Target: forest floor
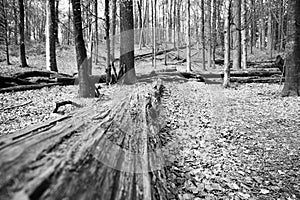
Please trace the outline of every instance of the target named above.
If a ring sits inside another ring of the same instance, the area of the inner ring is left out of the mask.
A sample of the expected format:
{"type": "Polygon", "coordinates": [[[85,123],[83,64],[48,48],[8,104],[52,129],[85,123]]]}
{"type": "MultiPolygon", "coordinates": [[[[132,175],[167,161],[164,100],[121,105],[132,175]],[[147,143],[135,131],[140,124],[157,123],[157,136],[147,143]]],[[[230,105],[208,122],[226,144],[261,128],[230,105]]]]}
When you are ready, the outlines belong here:
{"type": "MultiPolygon", "coordinates": [[[[283,86],[278,84],[242,84],[230,89],[223,89],[218,85],[211,85],[190,80],[192,81],[184,81],[164,82],[168,94],[163,103],[167,109],[164,119],[167,133],[177,143],[171,142],[168,146],[170,152],[177,152],[169,156],[167,167],[167,188],[169,199],[241,199],[292,200],[300,199],[300,98],[294,97],[282,98],[279,94],[283,86]]],[[[21,129],[57,116],[52,113],[56,102],[67,100],[71,100],[84,105],[94,103],[98,99],[78,99],[77,94],[78,86],[57,86],[36,90],[0,94],[0,137],[21,129]]],[[[28,56],[30,68],[21,68],[17,66],[17,58],[12,58],[13,65],[7,66],[4,62],[0,63],[0,75],[10,75],[18,72],[45,68],[45,57],[43,52],[39,53],[35,51],[28,56]]],[[[75,58],[73,50],[67,47],[61,47],[58,52],[58,67],[60,72],[71,74],[76,72],[75,58]]],[[[152,72],[150,59],[137,62],[137,74],[152,72]]],[[[100,91],[105,97],[109,97],[119,85],[108,87],[104,85],[100,91]]],[[[94,73],[104,73],[104,66],[98,65],[94,67],[94,73]]],[[[77,108],[66,106],[64,111],[67,113],[77,108]]],[[[165,69],[160,60],[157,69],[165,69]]],[[[179,70],[185,68],[182,66],[174,66],[179,70]]]]}

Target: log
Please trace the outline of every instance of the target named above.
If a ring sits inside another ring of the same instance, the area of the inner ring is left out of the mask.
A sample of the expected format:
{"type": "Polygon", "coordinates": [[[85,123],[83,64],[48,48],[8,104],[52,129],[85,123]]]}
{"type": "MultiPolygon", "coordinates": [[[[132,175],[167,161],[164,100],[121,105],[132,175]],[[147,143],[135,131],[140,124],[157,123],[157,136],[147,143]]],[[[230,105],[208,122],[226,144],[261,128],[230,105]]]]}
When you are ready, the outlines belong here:
{"type": "Polygon", "coordinates": [[[4,76],[0,76],[0,81],[1,85],[0,86],[1,88],[6,86],[5,85],[5,84],[12,83],[14,83],[18,85],[28,85],[35,84],[27,80],[20,78],[10,77],[4,76]]]}
{"type": "Polygon", "coordinates": [[[16,78],[22,79],[32,77],[46,77],[50,78],[52,77],[56,78],[54,77],[59,77],[59,76],[72,78],[72,76],[67,74],[62,73],[58,73],[49,71],[25,71],[27,72],[23,72],[15,74],[13,77],[16,78]]]}
{"type": "Polygon", "coordinates": [[[19,85],[10,87],[2,88],[0,89],[0,93],[13,92],[22,91],[31,90],[40,89],[46,87],[50,87],[60,85],[64,85],[66,84],[58,83],[44,83],[42,84],[25,85],[19,85]]]}
{"type": "Polygon", "coordinates": [[[161,81],[157,81],[154,85],[149,85],[122,86],[118,97],[106,103],[100,102],[98,106],[85,107],[67,115],[21,131],[0,138],[0,199],[109,199],[113,200],[126,199],[168,199],[166,189],[165,170],[162,156],[157,149],[162,147],[161,126],[164,122],[158,117],[165,112],[162,99],[165,89],[161,81]]]}
{"type": "MultiPolygon", "coordinates": [[[[230,74],[231,77],[263,77],[280,76],[281,74],[281,72],[279,71],[231,71],[230,74]]],[[[201,74],[206,78],[223,78],[224,74],[222,73],[211,73],[207,74],[201,74]]]]}
{"type": "MultiPolygon", "coordinates": [[[[231,83],[232,82],[245,83],[280,83],[281,81],[281,78],[279,77],[240,77],[238,78],[230,78],[231,83]]],[[[283,81],[284,81],[284,77],[282,80],[283,81]]]]}

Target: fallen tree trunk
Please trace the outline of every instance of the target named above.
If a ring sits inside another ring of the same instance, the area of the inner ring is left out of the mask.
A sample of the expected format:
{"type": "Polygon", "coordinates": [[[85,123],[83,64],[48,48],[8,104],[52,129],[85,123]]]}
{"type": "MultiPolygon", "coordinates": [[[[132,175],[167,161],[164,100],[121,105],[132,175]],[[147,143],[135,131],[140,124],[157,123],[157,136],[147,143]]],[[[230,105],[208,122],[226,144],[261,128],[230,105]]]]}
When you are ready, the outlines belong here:
{"type": "Polygon", "coordinates": [[[28,71],[24,72],[18,73],[13,76],[15,78],[22,79],[32,77],[42,77],[55,78],[60,76],[61,77],[67,77],[71,78],[73,76],[66,74],[53,72],[47,71],[28,71]]]}
{"type": "Polygon", "coordinates": [[[2,88],[0,89],[0,93],[13,92],[22,91],[31,90],[40,89],[46,87],[50,87],[60,85],[65,85],[61,83],[42,83],[42,84],[26,85],[19,85],[10,87],[2,88]]]}
{"type": "MultiPolygon", "coordinates": [[[[281,78],[279,77],[246,77],[232,78],[231,76],[230,80],[231,82],[246,83],[279,83],[281,82],[281,78]]],[[[282,80],[283,83],[284,79],[284,77],[282,80]]]]}
{"type": "MultiPolygon", "coordinates": [[[[280,76],[282,73],[280,71],[231,71],[230,74],[231,77],[263,77],[280,76]]],[[[211,73],[207,74],[201,74],[206,78],[223,78],[224,74],[222,73],[211,73]]]]}
{"type": "Polygon", "coordinates": [[[163,122],[159,117],[160,113],[164,111],[160,105],[162,100],[161,98],[165,89],[160,81],[152,85],[128,86],[122,86],[118,97],[106,103],[101,102],[97,105],[80,109],[73,113],[33,127],[0,138],[0,199],[77,199],[109,199],[113,200],[124,199],[168,199],[167,194],[163,157],[162,152],[166,131],[160,128],[163,122]],[[159,136],[164,132],[164,137],[159,136]]]}

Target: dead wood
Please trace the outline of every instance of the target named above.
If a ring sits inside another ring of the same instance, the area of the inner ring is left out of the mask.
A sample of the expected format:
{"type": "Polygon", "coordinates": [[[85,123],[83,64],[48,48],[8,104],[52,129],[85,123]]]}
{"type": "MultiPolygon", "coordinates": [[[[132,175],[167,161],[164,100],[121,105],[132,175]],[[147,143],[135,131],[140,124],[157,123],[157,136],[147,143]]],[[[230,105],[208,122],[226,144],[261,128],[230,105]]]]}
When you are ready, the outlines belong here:
{"type": "MultiPolygon", "coordinates": [[[[280,83],[281,79],[280,77],[237,77],[239,78],[235,77],[231,77],[230,80],[231,82],[246,83],[280,83]]],[[[284,79],[281,80],[284,81],[284,79]]]]}
{"type": "Polygon", "coordinates": [[[70,101],[64,101],[60,102],[56,102],[56,105],[54,111],[53,109],[53,113],[58,113],[58,109],[63,106],[66,105],[68,105],[69,104],[74,106],[78,108],[82,107],[82,106],[74,102],[70,101]]]}
{"type": "Polygon", "coordinates": [[[165,90],[160,80],[152,85],[128,86],[122,86],[120,96],[114,100],[104,105],[82,108],[62,117],[0,138],[0,199],[72,199],[79,196],[84,199],[123,199],[123,193],[129,199],[144,199],[151,196],[160,199],[167,199],[166,183],[162,155],[156,152],[156,148],[162,148],[162,142],[159,136],[162,121],[159,117],[163,111],[161,106],[162,96],[165,90]]]}

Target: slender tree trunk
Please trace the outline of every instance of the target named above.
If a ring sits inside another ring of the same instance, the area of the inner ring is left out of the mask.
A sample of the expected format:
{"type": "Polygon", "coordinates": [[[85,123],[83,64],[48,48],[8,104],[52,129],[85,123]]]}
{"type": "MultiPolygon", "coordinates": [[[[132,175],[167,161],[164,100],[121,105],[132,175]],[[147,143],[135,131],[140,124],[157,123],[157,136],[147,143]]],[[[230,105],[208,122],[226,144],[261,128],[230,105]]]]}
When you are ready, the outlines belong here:
{"type": "Polygon", "coordinates": [[[136,79],[136,76],[134,64],[134,33],[133,8],[133,4],[132,0],[120,0],[120,29],[121,35],[120,46],[120,66],[125,69],[125,76],[123,80],[124,85],[125,84],[130,84],[135,83],[136,79]]]}
{"type": "Polygon", "coordinates": [[[215,63],[216,43],[217,45],[217,31],[216,27],[217,19],[217,7],[216,0],[212,0],[211,6],[212,14],[211,20],[212,22],[212,43],[211,41],[212,49],[212,68],[214,69],[216,68],[215,63]]]}
{"type": "Polygon", "coordinates": [[[269,9],[268,7],[268,40],[267,42],[268,52],[270,56],[270,58],[274,57],[272,55],[272,48],[273,40],[272,42],[273,37],[271,36],[273,36],[272,27],[272,9],[271,11],[272,7],[271,9],[272,4],[271,0],[269,0],[268,5],[269,9]]]}
{"type": "MultiPolygon", "coordinates": [[[[14,18],[14,24],[15,22],[14,27],[14,37],[15,45],[18,45],[18,19],[17,10],[17,6],[13,6],[14,18]]],[[[16,4],[15,0],[13,0],[13,5],[17,5],[16,4]]]]}
{"type": "Polygon", "coordinates": [[[206,61],[205,56],[205,13],[204,0],[201,0],[201,27],[200,25],[201,29],[201,41],[202,57],[202,66],[203,70],[206,70],[206,66],[205,61],[206,61]]]}
{"type": "Polygon", "coordinates": [[[287,59],[286,67],[287,67],[286,71],[287,71],[286,75],[286,79],[282,93],[282,96],[300,96],[300,0],[291,1],[293,2],[294,11],[295,15],[295,20],[294,24],[295,26],[295,34],[294,43],[293,54],[288,58],[287,59]]]}
{"type": "Polygon", "coordinates": [[[187,9],[186,14],[187,12],[186,23],[186,33],[187,49],[187,72],[190,72],[192,70],[191,67],[191,26],[190,28],[191,23],[191,19],[190,14],[191,4],[190,0],[188,0],[187,3],[187,9]]]}
{"type": "Polygon", "coordinates": [[[99,54],[98,56],[99,51],[98,53],[99,48],[99,44],[98,29],[98,0],[95,0],[94,6],[95,14],[95,37],[94,35],[95,39],[95,63],[98,64],[98,60],[99,54]]]}
{"type": "Polygon", "coordinates": [[[177,22],[176,24],[177,19],[176,14],[176,9],[177,1],[180,1],[178,0],[174,0],[173,5],[173,38],[174,48],[176,48],[176,28],[177,24],[176,26],[177,22]]]}
{"type": "Polygon", "coordinates": [[[56,0],[55,5],[55,39],[57,44],[59,44],[58,30],[59,30],[58,24],[59,22],[59,0],[56,0]]]}
{"type": "Polygon", "coordinates": [[[69,0],[68,7],[68,24],[67,39],[67,45],[70,45],[70,38],[71,24],[71,0],[69,0]]]}
{"type": "Polygon", "coordinates": [[[233,3],[234,19],[234,23],[235,27],[233,35],[233,44],[234,42],[233,49],[233,69],[240,70],[241,68],[241,0],[234,0],[233,3]]]}
{"type": "Polygon", "coordinates": [[[82,22],[81,11],[81,7],[80,0],[72,0],[73,19],[74,25],[75,46],[76,52],[77,65],[79,76],[79,97],[94,97],[95,95],[95,87],[90,81],[88,73],[88,65],[87,54],[85,44],[83,37],[82,22]]]}
{"type": "Polygon", "coordinates": [[[253,46],[255,46],[255,37],[254,33],[255,35],[256,26],[255,19],[256,21],[255,15],[256,17],[255,12],[255,4],[254,6],[255,0],[251,0],[251,7],[252,11],[251,16],[252,14],[251,19],[252,17],[251,30],[250,49],[250,53],[253,54],[253,46]]]}
{"type": "Polygon", "coordinates": [[[20,42],[19,41],[20,49],[20,59],[21,67],[28,67],[26,60],[25,45],[25,41],[24,24],[24,4],[23,0],[18,0],[19,6],[19,11],[20,15],[19,24],[20,42]]]}
{"type": "Polygon", "coordinates": [[[231,0],[225,0],[225,4],[224,25],[224,40],[225,44],[224,61],[224,74],[223,87],[229,87],[230,81],[230,14],[231,4],[231,0]]]}
{"type": "Polygon", "coordinates": [[[116,38],[115,34],[116,36],[116,20],[117,8],[116,1],[118,0],[112,0],[112,45],[111,52],[113,61],[115,58],[115,50],[116,38]]]}
{"type": "Polygon", "coordinates": [[[154,26],[153,29],[154,27],[153,34],[154,32],[153,37],[153,65],[155,69],[156,67],[156,58],[157,42],[157,35],[156,37],[157,33],[157,0],[153,0],[154,2],[153,1],[154,5],[153,3],[154,8],[153,9],[154,14],[153,18],[154,16],[153,23],[154,23],[153,26],[154,26]]]}
{"type": "Polygon", "coordinates": [[[56,72],[58,71],[57,67],[56,58],[56,33],[55,35],[56,29],[56,20],[55,1],[53,0],[46,0],[46,28],[45,26],[46,32],[46,66],[47,70],[56,72]]]}
{"type": "Polygon", "coordinates": [[[212,32],[211,15],[211,0],[207,0],[208,7],[207,22],[208,34],[207,41],[208,45],[207,43],[208,49],[208,68],[211,68],[212,62],[211,63],[212,57],[212,39],[211,41],[212,36],[212,32]]]}
{"type": "Polygon", "coordinates": [[[242,14],[241,17],[242,25],[241,36],[242,54],[242,58],[241,60],[242,68],[245,69],[247,68],[247,19],[246,0],[242,0],[241,10],[242,14]]]}
{"type": "Polygon", "coordinates": [[[108,85],[111,81],[111,72],[110,55],[110,25],[109,8],[109,0],[105,0],[105,20],[106,28],[105,26],[106,34],[106,48],[107,52],[106,61],[106,84],[108,85]]]}

